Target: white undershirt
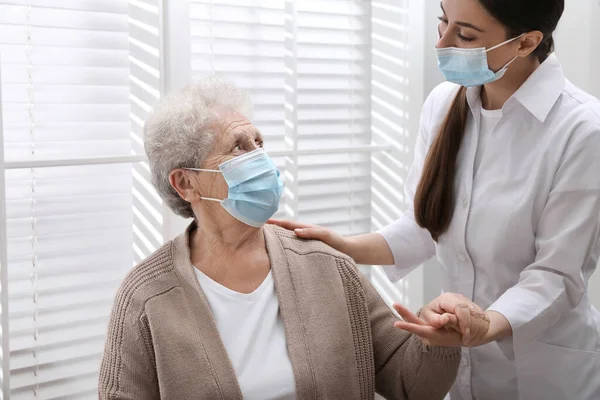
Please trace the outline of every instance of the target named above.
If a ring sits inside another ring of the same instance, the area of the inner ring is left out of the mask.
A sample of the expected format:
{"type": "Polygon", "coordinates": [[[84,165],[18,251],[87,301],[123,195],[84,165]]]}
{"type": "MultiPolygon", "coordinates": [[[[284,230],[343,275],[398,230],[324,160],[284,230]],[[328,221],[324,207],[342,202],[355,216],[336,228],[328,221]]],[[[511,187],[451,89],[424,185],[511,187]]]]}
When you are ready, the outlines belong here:
{"type": "Polygon", "coordinates": [[[481,115],[480,126],[477,149],[475,156],[474,175],[476,176],[485,153],[488,151],[494,151],[493,146],[487,146],[492,140],[492,133],[498,122],[502,119],[503,113],[502,109],[496,110],[487,110],[481,107],[481,115]]]}
{"type": "Polygon", "coordinates": [[[295,383],[293,371],[287,348],[284,327],[279,310],[279,305],[271,271],[262,283],[253,293],[243,294],[229,289],[214,281],[196,268],[195,269],[200,285],[207,299],[226,350],[234,368],[244,400],[295,400],[295,383]]]}

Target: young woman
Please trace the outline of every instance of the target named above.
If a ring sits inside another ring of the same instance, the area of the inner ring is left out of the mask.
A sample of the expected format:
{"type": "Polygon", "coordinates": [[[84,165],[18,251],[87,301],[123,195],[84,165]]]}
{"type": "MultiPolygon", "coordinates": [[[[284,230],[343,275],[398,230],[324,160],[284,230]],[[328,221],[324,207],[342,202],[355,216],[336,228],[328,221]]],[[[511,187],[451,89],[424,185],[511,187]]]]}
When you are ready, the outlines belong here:
{"type": "Polygon", "coordinates": [[[281,221],[274,222],[295,230],[299,237],[320,239],[354,258],[358,264],[390,265],[389,278],[398,279],[436,254],[443,267],[445,294],[417,318],[413,316],[396,325],[429,340],[441,324],[434,318],[436,313],[455,312],[464,347],[458,379],[451,392],[452,400],[559,399],[600,400],[600,313],[590,304],[587,292],[588,280],[595,269],[600,253],[600,102],[568,82],[553,51],[553,35],[564,9],[564,0],[443,0],[436,49],[440,67],[448,81],[435,89],[424,104],[413,165],[406,182],[407,197],[412,205],[402,218],[378,232],[355,237],[342,237],[324,228],[281,221]],[[482,309],[485,328],[471,333],[459,327],[482,309]]]}

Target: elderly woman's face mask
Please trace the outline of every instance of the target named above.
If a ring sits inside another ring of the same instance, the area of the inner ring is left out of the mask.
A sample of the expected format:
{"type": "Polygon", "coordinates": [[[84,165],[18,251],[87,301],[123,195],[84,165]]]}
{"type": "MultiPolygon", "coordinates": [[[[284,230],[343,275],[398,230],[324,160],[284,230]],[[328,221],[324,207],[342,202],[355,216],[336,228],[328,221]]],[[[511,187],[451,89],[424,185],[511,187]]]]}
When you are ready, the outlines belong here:
{"type": "Polygon", "coordinates": [[[196,171],[222,173],[229,188],[227,198],[222,200],[204,197],[201,199],[218,202],[234,217],[245,224],[255,227],[260,227],[266,223],[278,209],[280,200],[283,190],[283,183],[280,178],[280,172],[263,148],[258,149],[234,158],[219,165],[219,170],[214,170],[190,168],[185,169],[196,171]]]}

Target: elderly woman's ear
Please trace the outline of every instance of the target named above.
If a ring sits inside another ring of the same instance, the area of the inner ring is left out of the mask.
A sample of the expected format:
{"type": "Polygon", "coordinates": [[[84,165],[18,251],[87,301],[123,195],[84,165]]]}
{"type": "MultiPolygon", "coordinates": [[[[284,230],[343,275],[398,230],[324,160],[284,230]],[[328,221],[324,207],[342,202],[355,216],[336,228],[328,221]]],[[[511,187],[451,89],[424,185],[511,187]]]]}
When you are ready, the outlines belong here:
{"type": "Polygon", "coordinates": [[[179,195],[182,199],[190,203],[195,203],[200,201],[200,194],[198,190],[198,183],[194,181],[194,179],[191,173],[182,169],[174,169],[169,175],[169,181],[171,185],[179,195]]]}

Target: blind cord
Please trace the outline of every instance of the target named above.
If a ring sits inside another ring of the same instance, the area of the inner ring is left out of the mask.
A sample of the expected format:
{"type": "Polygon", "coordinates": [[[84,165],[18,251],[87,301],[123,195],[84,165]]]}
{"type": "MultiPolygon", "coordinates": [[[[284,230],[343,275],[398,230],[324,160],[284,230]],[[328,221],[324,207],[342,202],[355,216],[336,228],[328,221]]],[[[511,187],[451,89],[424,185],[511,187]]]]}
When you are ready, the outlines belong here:
{"type": "MultiPolygon", "coordinates": [[[[30,185],[31,199],[31,261],[32,271],[30,275],[32,293],[33,311],[32,315],[33,323],[33,330],[32,332],[34,343],[32,350],[34,361],[33,373],[36,379],[35,384],[32,388],[34,396],[38,396],[39,386],[38,335],[39,337],[38,325],[39,283],[37,250],[38,242],[37,221],[36,176],[34,167],[30,169],[31,177],[30,185]]],[[[30,151],[31,157],[35,158],[36,154],[35,119],[35,95],[33,73],[34,66],[31,15],[31,5],[26,5],[26,12],[27,36],[27,71],[28,83],[27,87],[28,97],[28,105],[29,127],[30,151]]]]}
{"type": "MultiPolygon", "coordinates": [[[[355,114],[354,105],[355,90],[353,85],[355,78],[353,66],[353,58],[356,49],[351,35],[350,33],[349,40],[350,40],[348,66],[349,66],[348,90],[349,110],[349,120],[350,146],[354,145],[355,114]]],[[[349,222],[348,226],[350,235],[354,234],[354,205],[353,203],[355,195],[354,190],[354,155],[350,151],[349,156],[348,203],[349,201],[348,214],[349,222]]],[[[351,29],[353,24],[352,17],[352,4],[353,0],[348,0],[347,4],[348,8],[348,21],[351,29]]]]}

